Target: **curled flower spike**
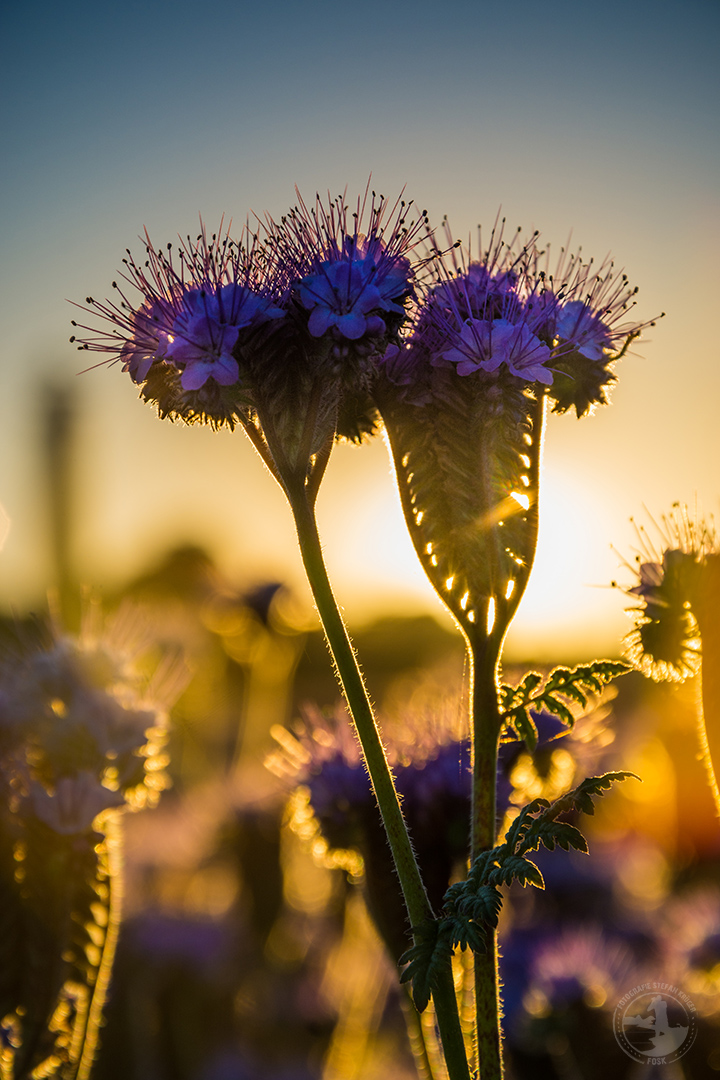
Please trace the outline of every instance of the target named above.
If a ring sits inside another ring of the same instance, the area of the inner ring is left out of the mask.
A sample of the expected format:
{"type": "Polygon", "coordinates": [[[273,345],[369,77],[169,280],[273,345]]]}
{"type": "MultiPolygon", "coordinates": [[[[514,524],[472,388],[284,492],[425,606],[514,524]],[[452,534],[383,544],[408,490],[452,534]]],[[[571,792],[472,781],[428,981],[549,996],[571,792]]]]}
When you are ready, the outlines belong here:
{"type": "Polygon", "coordinates": [[[626,593],[640,602],[627,610],[636,625],[625,640],[627,658],[646,675],[656,680],[680,681],[697,673],[701,662],[701,646],[698,619],[704,618],[706,587],[718,554],[718,542],[713,521],[692,520],[686,508],[676,504],[669,515],[663,515],[659,523],[652,522],[658,538],[654,542],[643,525],[635,526],[640,544],[633,571],[637,574],[637,584],[624,589],[626,593]]]}
{"type": "Polygon", "coordinates": [[[641,331],[643,324],[627,325],[627,314],[636,301],[625,277],[616,280],[608,263],[597,273],[577,255],[561,258],[554,274],[547,271],[548,255],[538,247],[537,232],[522,241],[519,231],[506,240],[504,221],[495,223],[488,246],[477,261],[450,246],[450,257],[440,256],[421,285],[411,332],[398,347],[389,347],[378,367],[375,396],[388,433],[405,514],[417,552],[432,583],[466,633],[477,635],[484,627],[500,641],[521,598],[533,559],[537,535],[539,457],[546,398],[561,412],[573,405],[579,417],[606,399],[605,388],[615,377],[609,368],[641,331]]]}
{"type": "Polygon", "coordinates": [[[255,236],[246,228],[238,243],[223,228],[209,238],[203,225],[195,241],[189,237],[164,250],[153,246],[146,234],[146,260],[141,265],[128,253],[120,282],[114,282],[120,301],[99,303],[88,296],[86,309],[99,317],[107,329],[81,325],[87,336],[70,338],[85,350],[107,353],[120,361],[146,400],[155,404],[161,417],[221,426],[241,423],[275,477],[287,491],[313,470],[316,457],[324,462],[335,434],[358,441],[376,425],[376,412],[367,392],[375,358],[396,341],[415,287],[409,257],[415,243],[428,233],[427,218],[400,199],[390,207],[382,197],[366,191],[353,212],[343,196],[310,208],[302,201],[277,224],[268,217],[255,236]]]}
{"type": "Polygon", "coordinates": [[[686,507],[675,504],[670,514],[653,523],[659,540],[653,544],[643,526],[637,528],[641,546],[636,557],[638,583],[624,590],[641,602],[628,611],[636,625],[626,639],[626,655],[643,673],[655,679],[681,680],[699,673],[701,694],[699,721],[700,746],[717,812],[720,817],[720,635],[720,544],[713,521],[691,518],[686,507]]]}

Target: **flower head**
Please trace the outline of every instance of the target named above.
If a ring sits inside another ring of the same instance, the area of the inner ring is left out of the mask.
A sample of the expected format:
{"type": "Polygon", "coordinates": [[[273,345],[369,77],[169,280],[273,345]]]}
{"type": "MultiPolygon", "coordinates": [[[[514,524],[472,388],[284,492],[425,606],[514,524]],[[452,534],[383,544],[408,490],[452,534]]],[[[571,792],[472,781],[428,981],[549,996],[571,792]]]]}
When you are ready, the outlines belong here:
{"type": "Polygon", "coordinates": [[[639,542],[634,571],[637,575],[637,584],[625,588],[626,593],[640,602],[628,610],[636,626],[625,639],[628,658],[647,675],[655,679],[681,680],[696,673],[700,667],[701,653],[698,617],[702,617],[708,573],[717,562],[719,549],[714,523],[691,518],[686,508],[676,504],[669,515],[664,515],[659,523],[653,522],[658,539],[653,541],[644,526],[636,526],[639,542]]]}
{"type": "Polygon", "coordinates": [[[81,349],[111,354],[140,388],[141,396],[156,405],[160,416],[220,425],[241,423],[278,482],[289,492],[314,473],[313,484],[318,485],[331,443],[336,434],[358,441],[376,425],[377,413],[368,393],[375,361],[398,337],[414,287],[409,255],[428,224],[424,213],[417,214],[401,199],[393,206],[367,190],[354,211],[344,196],[309,207],[302,201],[276,224],[269,216],[252,235],[247,227],[238,243],[221,229],[209,239],[203,226],[196,240],[181,240],[178,250],[155,248],[146,236],[146,259],[141,265],[128,253],[120,282],[113,283],[120,299],[99,303],[88,297],[86,308],[104,323],[104,328],[81,326],[89,334],[76,338],[81,349]]]}
{"type": "Polygon", "coordinates": [[[606,260],[597,270],[592,261],[585,263],[579,254],[567,255],[564,250],[554,270],[549,267],[549,250],[539,249],[536,232],[522,243],[519,232],[509,241],[504,238],[504,221],[494,225],[489,244],[479,261],[456,253],[455,246],[450,246],[451,259],[437,258],[434,280],[425,285],[411,334],[407,342],[417,383],[427,379],[429,366],[456,365],[457,374],[467,376],[479,371],[495,377],[484,382],[488,388],[508,373],[528,386],[540,384],[548,387],[556,412],[574,406],[578,415],[607,400],[604,388],[615,379],[609,366],[620,357],[647,324],[627,322],[638,289],[629,287],[626,275],[616,276],[612,263],[606,260]]]}
{"type": "Polygon", "coordinates": [[[309,207],[298,194],[298,204],[278,222],[267,217],[263,241],[275,272],[286,284],[292,298],[293,317],[298,320],[297,333],[308,335],[303,350],[326,381],[337,385],[339,393],[338,435],[355,439],[374,427],[376,416],[369,392],[379,359],[390,348],[399,348],[401,329],[408,316],[408,305],[415,294],[416,266],[411,266],[410,257],[420,240],[429,234],[426,213],[414,211],[413,204],[398,198],[394,206],[368,188],[354,207],[342,196],[324,202],[318,195],[309,207]]]}
{"type": "Polygon", "coordinates": [[[466,376],[479,372],[495,377],[484,382],[489,386],[508,373],[526,383],[552,383],[552,371],[546,365],[552,357],[548,343],[537,334],[537,305],[529,302],[538,291],[528,273],[533,259],[535,235],[522,245],[517,235],[509,242],[504,241],[504,224],[493,230],[490,245],[481,260],[473,261],[457,251],[448,231],[450,262],[437,252],[433,278],[424,285],[413,328],[405,346],[413,359],[417,380],[432,379],[430,369],[454,366],[457,375],[466,376]]]}
{"type": "Polygon", "coordinates": [[[549,255],[538,247],[537,232],[523,241],[518,233],[506,240],[504,222],[497,222],[479,260],[452,245],[437,257],[419,285],[411,330],[398,345],[388,349],[379,361],[374,393],[388,436],[407,522],[418,555],[436,591],[465,631],[476,634],[479,626],[502,641],[526,586],[537,542],[541,437],[547,398],[560,413],[573,406],[579,416],[606,400],[605,387],[615,379],[610,368],[643,327],[625,322],[635,294],[624,276],[616,278],[609,263],[597,271],[578,256],[562,257],[552,273],[548,270],[549,255]]]}
{"type": "Polygon", "coordinates": [[[145,233],[146,259],[143,265],[136,262],[128,250],[121,282],[113,283],[120,301],[101,303],[87,297],[88,308],[111,327],[98,333],[97,328],[85,326],[93,335],[78,340],[80,349],[113,354],[140,387],[142,396],[156,404],[161,415],[179,416],[187,420],[206,419],[215,424],[232,423],[248,392],[236,356],[241,337],[258,327],[284,318],[282,287],[273,289],[263,266],[262,252],[254,238],[245,236],[238,244],[223,230],[209,238],[203,225],[196,239],[181,239],[176,255],[170,243],[165,250],[154,247],[145,233]],[[140,295],[139,302],[132,297],[127,285],[140,295]]]}
{"type": "Polygon", "coordinates": [[[158,669],[158,676],[145,686],[133,659],[145,649],[136,615],[126,609],[103,629],[91,607],[79,638],[63,632],[55,619],[30,636],[21,634],[14,646],[0,658],[0,686],[2,690],[0,725],[4,750],[0,781],[21,819],[33,814],[59,833],[86,832],[100,811],[128,804],[135,806],[153,804],[166,785],[164,748],[167,725],[166,706],[182,687],[183,675],[177,664],[158,669]]]}

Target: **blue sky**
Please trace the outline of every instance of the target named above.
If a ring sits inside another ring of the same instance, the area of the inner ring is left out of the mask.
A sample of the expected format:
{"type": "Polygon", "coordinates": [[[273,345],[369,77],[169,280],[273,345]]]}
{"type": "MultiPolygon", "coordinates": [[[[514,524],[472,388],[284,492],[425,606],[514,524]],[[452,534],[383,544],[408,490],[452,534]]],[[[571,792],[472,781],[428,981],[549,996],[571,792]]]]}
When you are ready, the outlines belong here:
{"type": "MultiPolygon", "coordinates": [[[[2,207],[0,386],[0,503],[12,523],[0,560],[0,602],[22,606],[43,593],[49,573],[37,425],[39,386],[49,379],[73,384],[79,408],[76,558],[86,581],[115,583],[180,538],[212,544],[225,568],[250,578],[281,574],[302,588],[288,512],[241,437],[160,425],[117,367],[75,376],[83,361],[68,343],[71,300],[107,293],[124,253],[145,225],[158,244],[225,214],[240,223],[250,211],[280,215],[293,200],[293,188],[356,192],[368,178],[389,197],[403,186],[438,222],[446,212],[458,235],[491,223],[501,203],[510,223],[535,228],[557,248],[569,236],[601,260],[610,250],[640,288],[639,316],[668,315],[622,365],[612,406],[585,422],[556,417],[549,427],[545,463],[547,506],[534,589],[518,619],[517,647],[530,650],[552,624],[558,643],[592,625],[608,649],[623,627],[620,596],[600,587],[619,572],[611,542],[624,552],[633,541],[628,516],[696,498],[707,513],[718,510],[717,337],[719,7],[715,0],[583,4],[552,0],[547,3],[419,2],[411,7],[370,2],[343,5],[311,0],[305,3],[91,3],[44,4],[5,11],[2,32],[2,207]]],[[[366,617],[384,596],[409,605],[433,607],[398,523],[383,447],[339,453],[323,494],[328,553],[350,616],[366,617]]]]}

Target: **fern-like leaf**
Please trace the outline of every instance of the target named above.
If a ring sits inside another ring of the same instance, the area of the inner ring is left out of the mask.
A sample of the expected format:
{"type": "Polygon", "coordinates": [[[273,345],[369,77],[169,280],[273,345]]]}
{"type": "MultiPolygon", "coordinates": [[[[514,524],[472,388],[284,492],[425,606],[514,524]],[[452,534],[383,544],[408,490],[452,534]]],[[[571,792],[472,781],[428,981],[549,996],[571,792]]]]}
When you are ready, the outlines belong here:
{"type": "Polygon", "coordinates": [[[571,669],[564,667],[556,667],[543,682],[542,676],[536,672],[529,672],[517,686],[501,685],[499,693],[500,709],[504,724],[523,740],[532,752],[537,743],[537,731],[530,711],[545,711],[555,716],[569,727],[573,726],[576,717],[570,705],[587,708],[591,695],[601,694],[604,686],[614,679],[631,671],[630,666],[620,661],[600,660],[571,669]]]}
{"type": "Polygon", "coordinates": [[[400,977],[400,983],[411,982],[413,999],[418,1011],[422,1012],[427,1008],[432,992],[436,987],[441,973],[452,955],[455,932],[454,920],[449,919],[428,920],[414,930],[415,944],[400,957],[399,964],[407,964],[400,977]]]}
{"type": "MultiPolygon", "coordinates": [[[[424,964],[422,971],[426,973],[442,942],[442,948],[469,947],[478,953],[485,950],[487,930],[497,925],[503,897],[498,887],[517,881],[524,887],[528,885],[544,889],[544,879],[538,866],[527,857],[541,846],[553,851],[556,847],[588,853],[587,841],[579,829],[569,822],[556,820],[562,814],[576,811],[594,813],[593,799],[601,796],[616,782],[638,777],[629,772],[613,772],[585,780],[573,790],[551,804],[544,798],[536,799],[522,809],[507,831],[504,842],[490,851],[484,852],[475,860],[466,881],[453,884],[446,893],[443,907],[444,917],[435,923],[435,936],[429,944],[422,943],[406,953],[404,959],[424,964]]],[[[428,978],[425,973],[419,984],[424,987],[428,978]]],[[[414,970],[404,973],[409,978],[414,977],[414,970]]]]}

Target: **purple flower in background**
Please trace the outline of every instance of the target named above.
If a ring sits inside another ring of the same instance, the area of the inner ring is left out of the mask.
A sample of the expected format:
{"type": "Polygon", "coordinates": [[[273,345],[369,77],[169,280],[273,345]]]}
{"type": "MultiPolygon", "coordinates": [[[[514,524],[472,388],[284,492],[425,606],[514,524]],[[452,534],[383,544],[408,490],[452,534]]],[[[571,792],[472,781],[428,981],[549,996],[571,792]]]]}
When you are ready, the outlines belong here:
{"type": "Polygon", "coordinates": [[[530,995],[540,993],[552,1008],[561,1009],[575,1001],[581,1001],[598,1006],[615,1002],[625,987],[638,981],[642,973],[638,969],[638,960],[628,942],[616,935],[611,936],[598,924],[590,924],[566,929],[544,941],[534,955],[530,973],[530,995]]]}

